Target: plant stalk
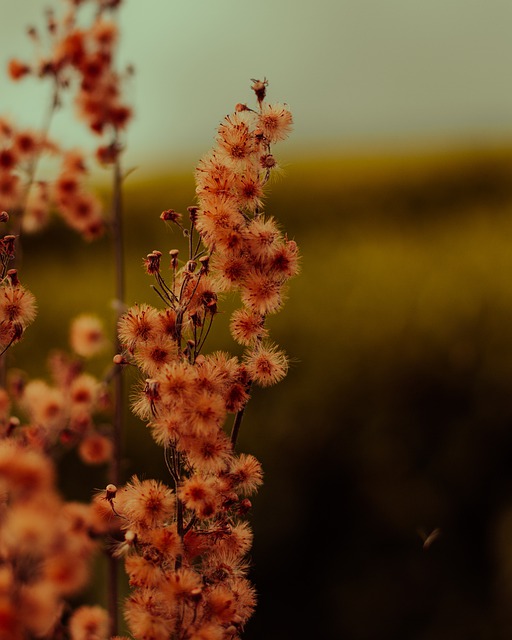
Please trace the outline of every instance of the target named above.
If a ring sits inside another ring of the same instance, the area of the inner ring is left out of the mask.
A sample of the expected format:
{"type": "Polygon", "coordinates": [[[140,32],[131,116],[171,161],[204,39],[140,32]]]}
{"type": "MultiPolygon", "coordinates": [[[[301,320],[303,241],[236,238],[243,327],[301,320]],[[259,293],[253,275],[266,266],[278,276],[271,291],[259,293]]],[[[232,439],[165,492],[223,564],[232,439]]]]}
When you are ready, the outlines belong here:
{"type": "MultiPolygon", "coordinates": [[[[123,307],[125,296],[125,274],[122,214],[123,207],[122,196],[122,176],[120,159],[118,153],[113,168],[112,215],[111,219],[115,265],[115,332],[114,341],[116,354],[120,352],[121,347],[117,333],[118,321],[123,312],[123,307]]],[[[113,454],[109,471],[109,481],[117,487],[122,483],[121,468],[123,441],[123,412],[124,382],[121,368],[118,368],[114,376],[114,405],[113,428],[113,454]]],[[[109,553],[108,558],[108,608],[110,616],[112,636],[118,635],[118,606],[119,602],[118,587],[118,560],[109,553]]],[[[118,135],[116,130],[113,144],[117,147],[118,143],[118,135]]]]}

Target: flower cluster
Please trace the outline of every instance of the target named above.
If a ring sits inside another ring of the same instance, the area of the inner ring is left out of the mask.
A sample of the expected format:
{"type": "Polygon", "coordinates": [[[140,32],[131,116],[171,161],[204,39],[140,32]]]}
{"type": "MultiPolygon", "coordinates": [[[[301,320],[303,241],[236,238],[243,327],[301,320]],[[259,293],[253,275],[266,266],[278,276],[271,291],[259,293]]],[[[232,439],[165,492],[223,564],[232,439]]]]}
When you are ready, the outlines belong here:
{"type": "MultiPolygon", "coordinates": [[[[27,380],[22,371],[12,370],[8,371],[7,388],[0,390],[0,422],[2,434],[42,452],[50,453],[58,448],[67,450],[76,446],[82,461],[88,464],[101,464],[107,462],[112,456],[111,428],[109,424],[97,425],[97,417],[106,414],[110,408],[110,397],[107,385],[84,370],[83,358],[56,351],[49,356],[48,363],[52,379],[51,384],[42,379],[27,380]],[[23,423],[12,410],[27,418],[23,423]]],[[[71,334],[72,344],[84,354],[92,355],[107,343],[97,318],[86,315],[74,319],[71,334]]]]}
{"type": "Polygon", "coordinates": [[[54,467],[47,457],[31,448],[8,439],[0,441],[0,637],[9,640],[31,637],[61,637],[66,599],[75,594],[86,584],[90,576],[90,562],[96,550],[97,520],[92,509],[84,504],[62,501],[55,489],[54,467]]]}
{"type": "Polygon", "coordinates": [[[133,590],[125,605],[125,616],[133,637],[160,640],[186,637],[191,639],[216,640],[238,638],[256,603],[255,592],[247,577],[247,556],[253,536],[245,516],[251,507],[250,497],[262,483],[262,467],[253,455],[235,453],[238,432],[252,385],[269,386],[281,380],[289,370],[287,356],[267,339],[266,316],[280,309],[287,280],[298,272],[299,255],[296,244],[283,235],[274,219],[263,215],[264,188],[276,163],[270,145],[285,138],[293,120],[286,106],[265,103],[266,81],[253,81],[258,103],[257,111],[241,104],[219,127],[216,147],[202,159],[196,173],[198,206],[189,207],[189,224],[184,223],[183,216],[170,208],[160,216],[167,223],[179,226],[188,241],[188,259],[182,262],[177,249],[170,250],[170,283],[162,276],[162,253],[155,249],[144,260],[146,271],[156,279],[155,289],[166,306],[162,309],[139,303],[126,312],[119,322],[119,339],[125,351],[114,358],[117,364],[135,363],[145,378],[133,401],[134,412],[146,422],[156,442],[164,447],[165,459],[173,484],[172,489],[159,481],[134,478],[113,498],[113,508],[126,532],[115,553],[123,557],[133,590]],[[241,358],[222,352],[203,354],[204,345],[218,308],[219,296],[228,291],[238,290],[243,304],[230,318],[233,338],[246,349],[241,358]],[[232,414],[231,435],[224,427],[232,414]]]}
{"type": "Polygon", "coordinates": [[[0,120],[0,207],[6,210],[17,209],[24,196],[24,187],[22,176],[29,173],[36,159],[44,152],[54,153],[56,149],[54,144],[37,132],[27,129],[19,128],[3,116],[0,120]]]}
{"type": "MultiPolygon", "coordinates": [[[[82,0],[68,3],[66,11],[60,16],[48,9],[46,17],[46,27],[43,34],[33,27],[29,30],[29,35],[40,51],[44,43],[48,52],[44,55],[39,54],[37,61],[31,64],[14,59],[9,62],[9,72],[12,79],[17,80],[29,75],[51,78],[55,87],[57,100],[61,89],[65,89],[73,83],[77,85],[75,100],[79,115],[87,124],[91,131],[101,135],[106,128],[122,129],[126,126],[132,115],[131,108],[121,100],[120,84],[123,78],[112,68],[113,50],[117,43],[118,31],[114,22],[107,16],[107,12],[114,10],[121,4],[120,0],[82,0]],[[86,4],[95,5],[92,23],[85,27],[80,24],[79,9],[86,4]],[[48,42],[42,43],[44,36],[48,42]]],[[[105,148],[97,153],[105,160],[111,161],[116,149],[110,149],[110,153],[105,148]]]]}
{"type": "MultiPolygon", "coordinates": [[[[25,231],[36,231],[45,226],[51,210],[55,209],[61,214],[67,224],[88,239],[95,239],[103,233],[105,228],[101,202],[83,187],[87,171],[83,156],[80,152],[62,150],[47,137],[52,115],[62,104],[62,93],[75,88],[75,103],[78,115],[95,134],[111,133],[111,140],[107,143],[101,142],[96,149],[96,159],[103,164],[115,163],[122,149],[119,134],[126,126],[132,115],[131,108],[124,103],[121,94],[122,75],[114,69],[114,51],[118,38],[118,28],[108,13],[120,6],[120,0],[83,0],[66,4],[66,10],[59,16],[52,10],[47,11],[45,28],[40,31],[33,26],[27,31],[37,50],[36,60],[29,64],[12,58],[7,69],[12,80],[19,80],[27,76],[49,79],[53,86],[52,101],[48,119],[43,130],[39,132],[18,129],[5,119],[0,119],[0,207],[23,217],[18,226],[25,231]],[[62,160],[56,179],[49,181],[36,180],[36,167],[42,154],[48,152],[62,160]],[[79,10],[86,4],[94,5],[91,24],[83,26],[79,10]]],[[[130,67],[125,74],[133,72],[130,67]]]]}
{"type": "MultiPolygon", "coordinates": [[[[17,270],[10,267],[15,258],[16,248],[16,237],[10,233],[0,238],[0,357],[12,345],[19,341],[28,325],[32,323],[36,315],[36,303],[33,294],[21,285],[17,270]]],[[[9,217],[6,212],[0,212],[0,222],[6,223],[9,217]]]]}
{"type": "Polygon", "coordinates": [[[87,169],[83,154],[75,150],[64,150],[42,133],[18,127],[5,118],[0,118],[0,207],[10,212],[14,220],[24,232],[36,232],[45,227],[53,210],[59,213],[66,223],[87,239],[93,239],[101,235],[104,230],[103,207],[98,197],[88,190],[85,184],[87,169]],[[53,180],[35,180],[35,170],[40,158],[45,154],[60,161],[60,167],[53,180]]]}

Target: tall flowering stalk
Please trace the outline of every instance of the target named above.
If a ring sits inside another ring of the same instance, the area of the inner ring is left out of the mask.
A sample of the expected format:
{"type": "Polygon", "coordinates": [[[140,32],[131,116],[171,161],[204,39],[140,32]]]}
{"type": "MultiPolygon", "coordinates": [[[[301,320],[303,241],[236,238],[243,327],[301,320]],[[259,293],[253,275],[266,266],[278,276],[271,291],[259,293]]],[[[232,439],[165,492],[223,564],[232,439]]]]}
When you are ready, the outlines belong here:
{"type": "Polygon", "coordinates": [[[156,279],[154,287],[165,306],[161,310],[147,304],[134,305],[119,321],[119,338],[125,350],[115,358],[119,364],[135,363],[144,379],[134,396],[133,409],[147,424],[155,441],[162,447],[173,486],[154,480],[140,480],[137,476],[111,496],[113,509],[126,533],[114,553],[123,558],[132,590],[125,606],[125,616],[134,638],[210,640],[238,639],[256,604],[255,590],[247,578],[247,556],[253,536],[246,516],[251,507],[250,497],[262,483],[263,471],[254,455],[236,452],[237,437],[253,384],[265,387],[278,383],[288,372],[288,357],[269,339],[266,318],[282,307],[286,282],[298,272],[299,257],[296,243],[285,236],[274,219],[263,214],[264,187],[277,164],[270,145],[286,138],[293,122],[287,106],[265,102],[267,81],[252,81],[257,100],[256,110],[242,104],[220,124],[215,147],[200,161],[196,174],[198,204],[188,208],[188,222],[172,209],[162,212],[162,220],[179,227],[188,240],[186,260],[180,260],[179,249],[170,250],[170,279],[162,274],[162,252],[155,250],[145,260],[146,271],[156,279]],[[242,306],[231,315],[231,336],[245,349],[241,357],[222,352],[204,353],[208,333],[218,313],[219,297],[229,291],[239,291],[242,306]]]}
{"type": "MultiPolygon", "coordinates": [[[[73,91],[75,107],[79,117],[98,140],[95,159],[112,170],[112,213],[110,221],[104,218],[98,201],[82,190],[81,179],[85,172],[85,163],[80,153],[66,153],[62,169],[54,184],[34,180],[37,160],[30,164],[25,198],[17,207],[19,223],[17,230],[18,236],[23,224],[28,230],[40,228],[46,220],[50,206],[54,203],[68,223],[89,239],[96,237],[109,225],[112,236],[116,270],[115,287],[116,324],[124,308],[124,263],[122,229],[122,183],[121,156],[123,149],[122,135],[133,113],[122,97],[122,84],[125,76],[132,73],[131,67],[122,75],[115,69],[116,47],[119,35],[114,16],[122,0],[74,0],[63,4],[62,12],[47,10],[45,29],[41,32],[32,27],[27,31],[36,48],[36,60],[30,63],[12,59],[8,68],[12,79],[17,80],[30,75],[50,80],[53,88],[51,108],[42,139],[48,147],[47,136],[52,114],[61,104],[63,91],[73,91]],[[92,19],[85,24],[80,11],[85,4],[93,7],[92,19]]],[[[109,460],[109,481],[121,483],[121,449],[123,406],[123,379],[116,367],[108,378],[113,384],[113,422],[110,442],[103,433],[95,429],[91,420],[83,420],[83,425],[59,419],[60,436],[79,446],[79,453],[86,462],[97,463],[109,460]]],[[[67,402],[61,401],[61,396],[71,384],[76,385],[80,367],[76,364],[68,366],[71,375],[60,377],[55,388],[36,380],[21,389],[20,400],[29,408],[29,415],[51,398],[59,416],[66,415],[67,402]],[[40,392],[30,394],[34,388],[40,392]],[[26,395],[32,401],[27,404],[26,395]]],[[[117,633],[117,560],[109,555],[109,609],[112,633],[117,633]]],[[[116,353],[119,349],[116,333],[114,343],[116,353]]],[[[92,406],[85,416],[91,418],[92,406]]],[[[3,188],[0,178],[0,197],[3,188]]],[[[49,430],[55,436],[56,428],[49,430]]]]}

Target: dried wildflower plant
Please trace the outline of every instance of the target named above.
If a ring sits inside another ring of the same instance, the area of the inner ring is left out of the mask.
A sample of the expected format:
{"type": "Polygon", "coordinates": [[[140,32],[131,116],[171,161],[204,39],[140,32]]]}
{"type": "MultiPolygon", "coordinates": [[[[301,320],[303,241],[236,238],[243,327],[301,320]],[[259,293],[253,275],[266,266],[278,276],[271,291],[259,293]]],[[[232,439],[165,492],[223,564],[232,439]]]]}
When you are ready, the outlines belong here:
{"type": "Polygon", "coordinates": [[[76,2],[63,2],[63,10],[59,13],[51,9],[46,10],[44,27],[38,28],[31,26],[27,34],[34,47],[34,60],[27,62],[11,58],[8,67],[9,75],[14,82],[31,76],[51,83],[51,97],[41,130],[37,131],[19,128],[6,118],[0,118],[0,207],[14,213],[13,233],[38,231],[46,225],[51,211],[57,211],[66,223],[90,241],[103,234],[106,224],[101,201],[85,187],[87,166],[83,152],[63,148],[48,137],[53,114],[63,105],[63,94],[73,92],[76,114],[99,139],[95,152],[96,159],[103,165],[114,165],[123,148],[120,135],[131,119],[132,111],[122,98],[122,83],[134,70],[130,67],[120,74],[114,68],[118,31],[113,15],[121,3],[119,0],[81,0],[76,2]],[[53,180],[37,179],[36,170],[43,153],[60,160],[60,166],[53,180]],[[85,25],[81,10],[87,4],[92,10],[92,16],[85,25]],[[100,138],[104,133],[110,137],[106,142],[100,138]]]}
{"type": "Polygon", "coordinates": [[[265,102],[267,81],[252,81],[257,100],[257,109],[241,104],[221,123],[214,148],[200,162],[196,172],[197,206],[188,207],[188,220],[171,208],[161,214],[162,221],[178,227],[189,242],[186,258],[181,261],[178,249],[170,250],[169,279],[163,275],[162,253],[155,249],[144,260],[146,272],[155,278],[154,287],[165,307],[160,309],[147,304],[134,305],[119,321],[119,338],[124,350],[115,359],[120,366],[133,362],[140,370],[143,381],[133,400],[133,412],[146,422],[155,441],[162,446],[173,486],[135,477],[117,493],[112,503],[126,533],[114,552],[124,560],[132,591],[125,605],[125,617],[133,637],[158,640],[184,638],[238,639],[256,604],[255,590],[247,578],[247,556],[253,536],[247,520],[251,497],[262,483],[263,473],[260,463],[253,455],[235,452],[238,434],[252,385],[267,387],[280,381],[288,371],[288,357],[269,338],[265,318],[282,308],[286,283],[299,269],[298,245],[283,234],[274,218],[263,214],[264,188],[276,164],[270,145],[286,138],[293,121],[288,107],[265,102]],[[238,291],[242,306],[232,314],[230,325],[232,336],[245,350],[241,358],[222,352],[204,353],[207,338],[218,311],[219,297],[227,291],[238,291]]]}
{"type": "MultiPolygon", "coordinates": [[[[28,35],[35,48],[34,62],[10,61],[8,71],[12,81],[31,76],[51,83],[51,99],[40,130],[22,129],[7,118],[0,117],[0,209],[7,209],[0,215],[0,222],[7,223],[9,233],[0,240],[0,354],[19,340],[36,315],[35,297],[20,284],[18,272],[22,234],[37,231],[45,227],[52,212],[58,213],[68,225],[89,241],[99,237],[111,223],[116,255],[116,300],[120,309],[123,300],[121,238],[121,174],[119,160],[123,147],[121,135],[131,117],[131,110],[121,96],[121,83],[131,70],[119,75],[114,68],[118,30],[113,18],[121,0],[63,0],[61,14],[48,9],[43,29],[29,28],[28,35]],[[96,161],[113,169],[112,220],[104,215],[102,202],[86,188],[88,170],[85,153],[76,149],[67,149],[50,138],[49,132],[54,113],[64,104],[64,94],[72,92],[78,116],[97,139],[96,161]],[[49,159],[50,177],[42,180],[38,170],[44,155],[49,159]],[[82,15],[85,4],[93,10],[82,15]]],[[[74,446],[85,464],[109,464],[109,476],[118,472],[120,452],[118,442],[121,389],[117,366],[100,381],[85,371],[85,360],[98,354],[109,344],[98,319],[88,314],[83,314],[72,323],[70,338],[73,354],[52,352],[48,361],[52,380],[28,379],[22,372],[7,370],[5,357],[0,360],[0,440],[9,444],[14,457],[31,453],[55,476],[55,459],[74,446]],[[113,402],[107,385],[115,376],[115,392],[113,402]]],[[[108,591],[111,595],[108,613],[99,607],[80,608],[70,617],[70,604],[63,601],[84,586],[89,578],[92,553],[81,553],[78,547],[66,555],[64,545],[54,540],[51,549],[68,567],[56,567],[62,573],[77,570],[82,578],[61,591],[46,580],[25,604],[20,594],[24,591],[24,577],[13,569],[10,580],[0,594],[0,634],[2,638],[40,637],[103,638],[117,630],[116,566],[111,562],[108,591]],[[48,608],[42,624],[36,621],[46,593],[48,608]],[[34,620],[28,618],[34,606],[34,620]],[[74,561],[73,552],[81,554],[74,561]]],[[[98,539],[119,528],[112,520],[111,502],[95,497],[90,505],[83,505],[90,513],[82,532],[96,551],[98,539]]],[[[12,565],[32,566],[31,549],[27,543],[12,559],[4,543],[9,534],[0,516],[0,572],[12,565]]],[[[73,546],[74,526],[67,532],[60,527],[58,514],[66,508],[53,487],[54,498],[46,516],[55,522],[55,537],[69,536],[68,544],[73,546]]],[[[47,502],[38,494],[39,510],[31,503],[25,515],[34,519],[34,528],[51,529],[42,514],[47,502]]],[[[5,512],[16,507],[9,494],[7,471],[0,467],[0,486],[3,500],[5,483],[5,512]]],[[[46,561],[42,556],[34,565],[35,583],[46,561]]],[[[34,538],[34,554],[38,548],[34,538]]]]}

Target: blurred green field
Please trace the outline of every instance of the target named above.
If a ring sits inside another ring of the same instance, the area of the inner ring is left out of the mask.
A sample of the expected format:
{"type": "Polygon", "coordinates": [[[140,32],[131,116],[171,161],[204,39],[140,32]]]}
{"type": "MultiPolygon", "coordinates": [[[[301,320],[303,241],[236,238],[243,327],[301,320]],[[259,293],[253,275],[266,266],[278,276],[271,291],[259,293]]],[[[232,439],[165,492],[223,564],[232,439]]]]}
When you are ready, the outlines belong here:
{"type": "MultiPolygon", "coordinates": [[[[255,392],[246,415],[239,447],[261,458],[267,481],[254,502],[253,578],[260,594],[260,605],[244,637],[269,640],[299,637],[353,640],[435,640],[509,638],[512,631],[512,218],[512,149],[479,150],[289,160],[282,176],[271,184],[266,211],[278,218],[303,251],[302,273],[290,286],[288,303],[269,323],[274,337],[294,362],[288,378],[277,387],[255,392]],[[443,535],[425,552],[418,529],[440,527],[443,535]]],[[[42,236],[23,239],[24,259],[20,277],[38,298],[40,315],[12,356],[12,363],[36,375],[44,374],[44,354],[51,348],[66,348],[68,321],[83,310],[100,313],[111,327],[114,270],[108,237],[89,246],[57,223],[42,236]]],[[[125,242],[127,258],[127,302],[159,303],[142,268],[142,258],[150,251],[183,247],[182,238],[159,221],[160,211],[171,207],[181,212],[194,202],[193,167],[142,181],[133,172],[125,185],[125,242]]],[[[166,478],[161,452],[127,409],[128,428],[125,473],[166,478]]],[[[69,495],[85,499],[101,479],[101,471],[93,471],[64,485],[69,495]]],[[[220,315],[209,347],[234,350],[227,329],[227,314],[220,315]]],[[[94,363],[98,373],[108,366],[108,359],[94,363]]],[[[227,298],[226,310],[236,302],[227,298]]]]}

